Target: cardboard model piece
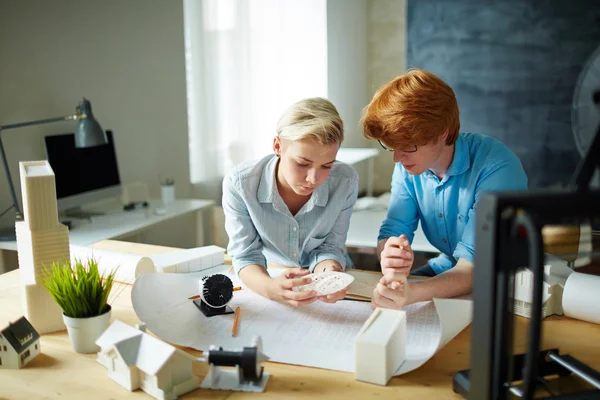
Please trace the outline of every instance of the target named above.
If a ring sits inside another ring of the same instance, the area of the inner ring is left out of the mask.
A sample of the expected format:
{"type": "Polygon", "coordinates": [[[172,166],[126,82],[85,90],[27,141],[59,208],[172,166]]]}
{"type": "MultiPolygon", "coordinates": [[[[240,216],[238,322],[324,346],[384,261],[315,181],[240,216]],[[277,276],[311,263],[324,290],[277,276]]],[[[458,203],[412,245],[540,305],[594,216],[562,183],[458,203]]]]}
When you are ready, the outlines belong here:
{"type": "Polygon", "coordinates": [[[39,354],[41,350],[39,337],[38,333],[25,317],[22,317],[16,321],[10,323],[0,331],[0,368],[6,368],[17,369],[23,367],[39,354]]]}
{"type": "Polygon", "coordinates": [[[54,172],[47,161],[20,162],[20,173],[22,192],[24,221],[16,221],[16,234],[19,266],[21,279],[23,308],[25,316],[40,334],[47,333],[66,329],[62,317],[62,311],[46,289],[41,285],[42,271],[45,267],[50,267],[54,261],[69,260],[70,255],[68,227],[59,223],[54,172]]]}

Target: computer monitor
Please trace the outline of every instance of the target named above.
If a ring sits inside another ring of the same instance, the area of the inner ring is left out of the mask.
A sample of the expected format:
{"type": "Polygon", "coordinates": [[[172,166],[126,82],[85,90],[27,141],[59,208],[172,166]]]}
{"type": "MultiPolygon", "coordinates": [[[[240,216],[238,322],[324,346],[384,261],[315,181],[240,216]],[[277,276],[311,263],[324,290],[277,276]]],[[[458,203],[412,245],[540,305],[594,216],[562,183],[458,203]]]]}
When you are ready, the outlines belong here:
{"type": "Polygon", "coordinates": [[[54,172],[55,176],[58,210],[69,216],[90,217],[81,213],[81,206],[111,197],[119,196],[121,192],[121,185],[113,138],[112,131],[106,130],[108,144],[87,148],[75,148],[74,133],[46,136],[45,143],[48,161],[54,172]]]}

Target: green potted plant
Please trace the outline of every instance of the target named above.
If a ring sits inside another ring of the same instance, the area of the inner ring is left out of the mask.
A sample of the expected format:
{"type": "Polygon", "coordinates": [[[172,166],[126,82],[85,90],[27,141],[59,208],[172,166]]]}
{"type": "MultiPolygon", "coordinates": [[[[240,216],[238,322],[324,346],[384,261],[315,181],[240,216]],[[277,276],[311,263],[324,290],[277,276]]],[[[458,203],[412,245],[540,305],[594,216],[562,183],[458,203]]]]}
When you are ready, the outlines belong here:
{"type": "Polygon", "coordinates": [[[70,261],[56,261],[50,267],[43,270],[42,284],[61,308],[63,312],[63,317],[74,351],[81,353],[92,353],[100,351],[95,342],[101,334],[109,325],[111,313],[111,307],[108,300],[114,280],[116,269],[104,275],[100,273],[97,262],[93,257],[88,259],[86,264],[77,258],[73,266],[70,261]]]}

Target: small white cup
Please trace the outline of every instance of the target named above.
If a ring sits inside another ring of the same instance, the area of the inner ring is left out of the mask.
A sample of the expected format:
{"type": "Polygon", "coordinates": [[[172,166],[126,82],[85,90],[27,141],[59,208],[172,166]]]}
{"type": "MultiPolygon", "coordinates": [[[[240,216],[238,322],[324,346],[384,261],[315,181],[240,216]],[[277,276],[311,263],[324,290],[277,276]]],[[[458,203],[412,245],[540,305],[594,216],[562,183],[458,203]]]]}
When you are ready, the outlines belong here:
{"type": "Polygon", "coordinates": [[[161,193],[163,205],[167,205],[171,203],[175,200],[175,189],[174,185],[162,185],[161,188],[161,193]]]}

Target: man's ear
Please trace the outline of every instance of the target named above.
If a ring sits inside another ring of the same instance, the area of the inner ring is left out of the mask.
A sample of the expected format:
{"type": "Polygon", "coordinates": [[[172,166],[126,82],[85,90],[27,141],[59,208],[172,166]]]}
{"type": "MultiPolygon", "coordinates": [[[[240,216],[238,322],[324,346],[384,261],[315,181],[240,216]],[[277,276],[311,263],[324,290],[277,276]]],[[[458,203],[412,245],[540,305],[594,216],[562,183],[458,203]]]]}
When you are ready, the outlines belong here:
{"type": "Polygon", "coordinates": [[[449,128],[447,128],[440,138],[440,139],[444,144],[448,143],[446,142],[447,140],[448,135],[449,137],[449,128]]]}
{"type": "Polygon", "coordinates": [[[273,150],[275,154],[275,155],[279,157],[281,154],[281,140],[279,136],[275,136],[273,140],[273,150]]]}

